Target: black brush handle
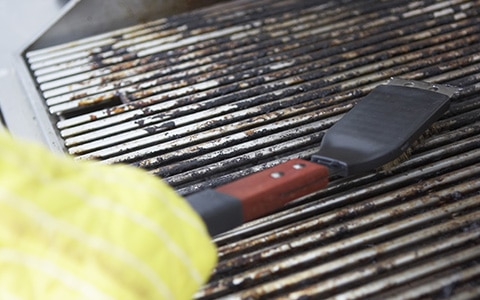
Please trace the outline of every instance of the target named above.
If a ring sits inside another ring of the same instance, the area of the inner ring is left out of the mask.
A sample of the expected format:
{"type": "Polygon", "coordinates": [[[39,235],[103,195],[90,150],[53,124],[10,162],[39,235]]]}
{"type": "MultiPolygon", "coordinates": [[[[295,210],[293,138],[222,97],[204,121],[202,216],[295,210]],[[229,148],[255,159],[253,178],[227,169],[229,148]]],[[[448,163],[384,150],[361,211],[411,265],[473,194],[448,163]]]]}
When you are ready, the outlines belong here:
{"type": "Polygon", "coordinates": [[[192,194],[186,197],[187,201],[202,218],[204,220],[211,237],[239,226],[243,223],[242,204],[240,200],[232,196],[220,192],[213,189],[207,189],[200,192],[192,194]]]}
{"type": "Polygon", "coordinates": [[[300,159],[293,159],[273,167],[250,175],[216,188],[207,190],[187,196],[187,200],[200,215],[206,223],[209,232],[212,236],[221,233],[238,226],[246,222],[268,214],[280,208],[287,203],[293,200],[324,188],[328,183],[328,168],[312,162],[300,159]]]}

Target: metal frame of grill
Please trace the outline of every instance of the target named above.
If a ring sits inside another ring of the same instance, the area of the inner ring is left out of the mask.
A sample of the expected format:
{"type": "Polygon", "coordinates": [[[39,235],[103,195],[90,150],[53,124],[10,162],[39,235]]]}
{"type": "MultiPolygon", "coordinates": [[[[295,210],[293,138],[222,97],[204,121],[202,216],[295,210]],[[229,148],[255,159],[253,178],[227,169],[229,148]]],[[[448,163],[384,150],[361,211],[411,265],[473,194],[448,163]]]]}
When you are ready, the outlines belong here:
{"type": "Polygon", "coordinates": [[[463,88],[443,118],[435,124],[435,133],[415,149],[410,159],[388,171],[380,171],[358,177],[335,181],[325,190],[297,200],[272,216],[260,219],[216,238],[219,247],[220,261],[209,283],[195,296],[199,299],[234,298],[322,298],[349,299],[366,298],[411,299],[423,297],[437,298],[474,299],[480,295],[480,249],[478,243],[480,212],[480,153],[478,149],[480,140],[480,54],[480,1],[413,1],[252,1],[242,0],[229,2],[96,35],[70,43],[27,51],[24,58],[38,90],[35,97],[43,100],[37,107],[50,113],[49,121],[67,151],[79,159],[97,159],[107,163],[130,163],[160,176],[183,194],[218,185],[295,157],[307,157],[314,152],[325,131],[375,86],[393,76],[457,85],[463,88]]]}

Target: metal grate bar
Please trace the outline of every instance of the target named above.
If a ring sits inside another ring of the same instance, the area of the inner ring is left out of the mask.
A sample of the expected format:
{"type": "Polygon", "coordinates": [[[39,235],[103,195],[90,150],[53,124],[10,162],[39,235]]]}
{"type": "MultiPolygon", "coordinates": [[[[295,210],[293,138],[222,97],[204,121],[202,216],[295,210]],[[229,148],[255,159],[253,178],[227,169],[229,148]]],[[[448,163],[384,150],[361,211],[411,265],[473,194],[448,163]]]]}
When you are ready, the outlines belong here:
{"type": "MultiPolygon", "coordinates": [[[[319,281],[317,277],[333,272],[336,276],[342,267],[349,267],[349,262],[355,264],[364,260],[368,262],[384,254],[377,252],[388,250],[388,246],[393,247],[398,247],[406,245],[397,240],[381,243],[373,248],[367,246],[371,243],[385,240],[399,232],[403,232],[408,229],[415,230],[424,224],[460,211],[472,206],[478,206],[478,198],[464,200],[440,207],[421,214],[358,234],[351,238],[332,243],[327,246],[304,252],[299,255],[282,260],[230,277],[225,277],[211,285],[207,285],[205,289],[212,298],[221,295],[221,290],[230,290],[234,287],[243,289],[253,282],[257,283],[275,278],[276,274],[285,274],[290,268],[295,270],[294,275],[282,277],[280,284],[274,280],[241,293],[242,298],[252,297],[259,292],[265,295],[278,292],[278,286],[288,290],[297,285],[301,285],[303,294],[312,293],[316,294],[325,293],[330,289],[338,289],[342,287],[341,281],[343,280],[363,282],[367,276],[374,275],[378,266],[372,265],[362,268],[360,273],[354,272],[348,276],[342,274],[341,279],[331,275],[328,283],[319,281]],[[313,278],[315,283],[310,291],[303,288],[313,278]],[[363,246],[368,248],[362,252],[355,252],[355,248],[363,246]],[[334,259],[343,253],[348,253],[349,257],[334,259]],[[309,268],[299,273],[299,269],[308,265],[309,268]],[[329,263],[321,264],[322,259],[329,259],[329,263]],[[313,263],[319,267],[311,267],[313,263]],[[370,268],[368,274],[365,268],[370,268]]],[[[373,226],[391,218],[395,219],[403,215],[413,214],[412,210],[419,210],[425,206],[433,206],[448,197],[453,193],[449,189],[416,199],[413,203],[409,203],[371,215],[366,215],[363,222],[359,220],[353,220],[348,223],[326,228],[326,233],[316,232],[315,236],[326,240],[330,236],[344,236],[359,229],[351,226],[373,226]]],[[[410,254],[402,253],[398,258],[405,259],[410,258],[421,259],[420,250],[416,248],[410,254]]],[[[477,179],[460,188],[459,193],[468,193],[470,188],[479,189],[477,179]]],[[[305,246],[294,240],[283,245],[283,249],[295,250],[305,246]]],[[[439,242],[445,247],[456,247],[455,240],[465,242],[457,234],[451,240],[439,242]]],[[[255,264],[259,264],[259,259],[274,253],[274,249],[264,249],[265,254],[255,255],[255,264]]],[[[424,255],[428,257],[428,251],[436,251],[441,246],[437,243],[421,250],[427,251],[424,255]]],[[[417,231],[413,233],[415,241],[420,242],[419,236],[428,238],[425,232],[417,231]]],[[[467,240],[474,240],[480,232],[474,231],[473,236],[468,236],[467,240]]],[[[440,228],[435,228],[431,230],[435,235],[440,228]]],[[[461,223],[453,222],[455,227],[462,226],[461,223]]],[[[478,213],[471,219],[478,219],[478,213]]],[[[409,236],[404,236],[400,239],[409,239],[409,236]]],[[[305,240],[312,239],[306,235],[305,240]]],[[[478,249],[474,254],[479,255],[478,249]]],[[[224,261],[227,266],[229,261],[224,261]]],[[[388,267],[383,267],[386,272],[388,267]]]]}

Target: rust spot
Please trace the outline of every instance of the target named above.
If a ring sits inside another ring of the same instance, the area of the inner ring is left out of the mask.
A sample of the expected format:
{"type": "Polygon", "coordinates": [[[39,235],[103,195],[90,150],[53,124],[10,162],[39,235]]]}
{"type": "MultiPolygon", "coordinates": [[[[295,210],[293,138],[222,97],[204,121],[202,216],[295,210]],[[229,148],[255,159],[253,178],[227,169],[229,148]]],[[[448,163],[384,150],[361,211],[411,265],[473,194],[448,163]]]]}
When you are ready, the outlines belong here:
{"type": "MultiPolygon", "coordinates": [[[[138,65],[139,64],[139,60],[133,60],[135,61],[130,61],[123,63],[115,65],[110,66],[109,69],[112,73],[125,70],[125,69],[129,69],[134,67],[138,65]]],[[[109,78],[107,77],[106,77],[104,78],[109,78]]]]}
{"type": "Polygon", "coordinates": [[[104,101],[105,101],[106,97],[104,96],[100,96],[95,98],[90,98],[84,99],[79,101],[78,104],[79,107],[88,106],[100,103],[104,101]]]}
{"type": "Polygon", "coordinates": [[[120,113],[125,111],[125,107],[123,106],[117,106],[119,107],[115,107],[111,109],[111,112],[116,114],[119,113],[120,113]]]}
{"type": "Polygon", "coordinates": [[[155,91],[153,90],[141,90],[143,91],[136,92],[132,94],[132,97],[135,99],[145,98],[151,96],[155,94],[155,91]]]}
{"type": "Polygon", "coordinates": [[[77,100],[85,97],[89,95],[88,94],[84,92],[84,93],[73,94],[70,98],[71,101],[77,100]]]}

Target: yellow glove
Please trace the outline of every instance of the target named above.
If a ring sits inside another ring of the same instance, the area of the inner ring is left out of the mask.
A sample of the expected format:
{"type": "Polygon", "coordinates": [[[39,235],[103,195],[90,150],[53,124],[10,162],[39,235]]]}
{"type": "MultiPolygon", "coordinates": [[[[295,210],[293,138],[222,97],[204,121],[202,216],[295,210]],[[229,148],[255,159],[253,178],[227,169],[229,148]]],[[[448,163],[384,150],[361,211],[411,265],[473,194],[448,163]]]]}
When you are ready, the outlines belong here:
{"type": "Polygon", "coordinates": [[[0,130],[0,299],[190,299],[202,283],[206,281],[216,261],[216,250],[201,220],[188,204],[167,185],[157,178],[141,170],[127,166],[112,166],[91,162],[78,162],[66,156],[57,156],[38,146],[13,140],[8,134],[0,130]]]}

